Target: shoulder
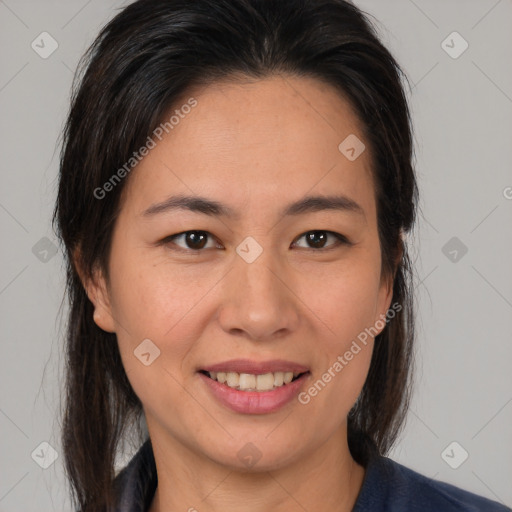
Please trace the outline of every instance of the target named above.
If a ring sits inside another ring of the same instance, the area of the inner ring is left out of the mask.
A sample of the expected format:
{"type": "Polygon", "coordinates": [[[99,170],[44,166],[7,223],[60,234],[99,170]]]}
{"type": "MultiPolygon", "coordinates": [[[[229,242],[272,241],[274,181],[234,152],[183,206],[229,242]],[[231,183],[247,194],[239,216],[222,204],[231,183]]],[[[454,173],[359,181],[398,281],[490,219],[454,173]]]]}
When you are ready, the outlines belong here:
{"type": "Polygon", "coordinates": [[[353,512],[485,512],[511,512],[512,510],[501,504],[444,482],[431,479],[385,457],[375,457],[367,464],[365,479],[353,512]]]}

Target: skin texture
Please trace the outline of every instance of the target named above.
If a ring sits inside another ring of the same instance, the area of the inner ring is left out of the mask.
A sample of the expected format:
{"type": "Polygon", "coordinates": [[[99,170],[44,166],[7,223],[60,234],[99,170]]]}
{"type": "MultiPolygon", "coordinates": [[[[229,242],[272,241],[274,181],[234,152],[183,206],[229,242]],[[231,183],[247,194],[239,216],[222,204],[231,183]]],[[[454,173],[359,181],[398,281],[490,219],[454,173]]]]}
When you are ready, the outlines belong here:
{"type": "Polygon", "coordinates": [[[262,80],[227,81],[192,91],[197,104],[129,175],[113,237],[108,284],[99,272],[94,281],[85,284],[95,308],[94,321],[105,331],[116,333],[126,373],[143,406],[155,456],[159,483],[150,512],[169,510],[276,512],[299,510],[351,511],[363,482],[364,469],[353,461],[348,448],[346,417],[361,390],[369,368],[373,339],[307,404],[301,404],[295,399],[274,413],[251,415],[234,412],[217,402],[196,371],[201,367],[235,358],[256,360],[284,359],[308,366],[311,373],[303,389],[307,389],[347,350],[358,334],[376,323],[392,304],[391,280],[382,278],[375,198],[369,147],[354,161],[349,161],[337,147],[351,133],[364,141],[360,124],[347,101],[333,88],[315,79],[280,75],[262,80]],[[238,213],[237,220],[181,210],[145,217],[141,214],[146,208],[175,194],[200,195],[225,203],[238,213]],[[365,213],[328,210],[287,217],[280,215],[285,206],[308,195],[345,195],[359,204],[365,213]],[[253,237],[264,250],[254,262],[248,264],[235,250],[247,236],[253,237]],[[133,351],[147,337],[162,351],[150,366],[144,366],[133,351]],[[211,234],[199,251],[183,237],[159,244],[166,237],[195,229],[211,234]],[[317,249],[304,235],[312,231],[328,231],[345,235],[353,245],[339,245],[332,234],[317,249]],[[251,469],[236,454],[250,441],[262,456],[251,469]]]}

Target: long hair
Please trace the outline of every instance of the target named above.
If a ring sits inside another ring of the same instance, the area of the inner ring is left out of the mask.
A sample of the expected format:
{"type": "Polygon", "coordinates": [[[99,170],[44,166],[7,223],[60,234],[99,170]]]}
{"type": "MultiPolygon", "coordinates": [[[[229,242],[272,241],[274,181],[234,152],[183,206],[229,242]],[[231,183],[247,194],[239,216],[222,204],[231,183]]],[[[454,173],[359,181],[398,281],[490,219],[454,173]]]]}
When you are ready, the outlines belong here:
{"type": "Polygon", "coordinates": [[[412,228],[416,216],[417,188],[413,166],[412,124],[402,80],[407,78],[388,50],[384,47],[367,15],[345,0],[139,0],[125,7],[105,26],[81,60],[72,93],[71,106],[62,137],[58,194],[53,217],[55,229],[65,248],[69,313],[66,337],[65,393],[62,408],[62,443],[67,477],[71,487],[73,502],[82,512],[112,510],[116,455],[123,438],[143,415],[142,405],[131,386],[123,368],[115,334],[103,332],[93,321],[93,308],[78,273],[77,264],[87,279],[99,268],[108,281],[108,265],[112,233],[119,210],[120,196],[129,176],[117,183],[104,199],[96,193],[145,141],[191,87],[238,75],[257,79],[283,74],[316,78],[336,88],[351,104],[363,125],[365,140],[371,150],[383,273],[393,278],[393,301],[402,307],[376,338],[370,368],[362,392],[348,416],[348,443],[353,457],[363,465],[372,454],[386,454],[394,443],[404,423],[410,395],[414,331],[412,273],[407,247],[401,236],[412,228]]]}

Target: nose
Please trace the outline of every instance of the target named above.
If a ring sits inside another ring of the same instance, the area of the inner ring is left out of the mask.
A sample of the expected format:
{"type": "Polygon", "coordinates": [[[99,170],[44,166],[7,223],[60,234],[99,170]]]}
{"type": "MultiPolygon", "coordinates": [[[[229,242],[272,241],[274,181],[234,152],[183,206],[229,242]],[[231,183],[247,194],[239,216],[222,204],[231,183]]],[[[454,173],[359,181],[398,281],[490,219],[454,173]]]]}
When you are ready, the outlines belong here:
{"type": "Polygon", "coordinates": [[[271,250],[265,249],[256,260],[251,263],[236,255],[233,262],[234,267],[228,273],[223,281],[221,291],[222,302],[219,306],[218,320],[224,331],[232,335],[244,336],[249,339],[259,341],[270,340],[283,336],[297,329],[299,318],[300,299],[294,292],[294,283],[299,275],[284,264],[278,262],[271,250]]]}

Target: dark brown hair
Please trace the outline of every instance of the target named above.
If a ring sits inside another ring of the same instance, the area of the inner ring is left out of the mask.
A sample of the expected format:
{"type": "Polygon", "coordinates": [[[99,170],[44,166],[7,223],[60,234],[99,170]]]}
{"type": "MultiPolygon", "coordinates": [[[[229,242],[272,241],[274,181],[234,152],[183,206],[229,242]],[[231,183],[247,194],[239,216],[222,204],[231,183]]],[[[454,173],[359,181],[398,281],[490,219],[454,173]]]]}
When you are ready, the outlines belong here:
{"type": "Polygon", "coordinates": [[[395,441],[403,424],[410,394],[412,354],[414,335],[411,263],[400,233],[410,231],[416,216],[417,190],[413,167],[412,127],[402,79],[406,77],[388,50],[381,43],[367,15],[345,0],[139,0],[127,6],[104,27],[81,61],[71,101],[71,107],[63,135],[58,193],[53,220],[65,247],[69,311],[66,345],[66,374],[62,434],[65,467],[71,488],[73,502],[82,512],[111,510],[114,497],[112,487],[116,457],[120,442],[141,417],[142,407],[128,380],[122,364],[115,334],[104,332],[93,321],[93,309],[76,268],[89,280],[99,268],[107,280],[111,238],[120,205],[120,196],[128,177],[120,181],[102,200],[93,192],[102,187],[147,139],[173,106],[190,88],[241,74],[254,80],[278,74],[313,77],[332,85],[350,102],[361,122],[372,157],[383,273],[393,279],[393,301],[402,307],[377,337],[367,380],[348,418],[349,446],[354,459],[364,465],[372,454],[386,454],[395,441]]]}

